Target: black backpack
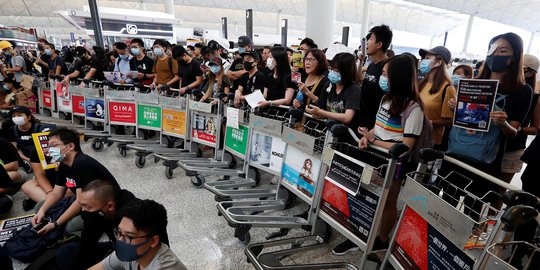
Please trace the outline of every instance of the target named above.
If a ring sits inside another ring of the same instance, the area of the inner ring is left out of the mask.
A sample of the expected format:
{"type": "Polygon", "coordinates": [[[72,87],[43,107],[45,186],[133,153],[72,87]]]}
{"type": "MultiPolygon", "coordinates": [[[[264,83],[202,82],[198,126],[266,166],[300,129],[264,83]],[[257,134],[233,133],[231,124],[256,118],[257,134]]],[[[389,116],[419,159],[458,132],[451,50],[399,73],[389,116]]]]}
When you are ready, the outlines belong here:
{"type": "MultiPolygon", "coordinates": [[[[13,238],[8,239],[3,247],[5,254],[24,263],[30,263],[40,256],[48,247],[53,245],[65,235],[64,225],[43,235],[36,235],[32,230],[32,226],[26,226],[12,237],[13,238]]],[[[76,198],[72,197],[70,198],[64,198],[48,210],[45,216],[51,218],[51,220],[57,220],[70,206],[76,198]]]]}

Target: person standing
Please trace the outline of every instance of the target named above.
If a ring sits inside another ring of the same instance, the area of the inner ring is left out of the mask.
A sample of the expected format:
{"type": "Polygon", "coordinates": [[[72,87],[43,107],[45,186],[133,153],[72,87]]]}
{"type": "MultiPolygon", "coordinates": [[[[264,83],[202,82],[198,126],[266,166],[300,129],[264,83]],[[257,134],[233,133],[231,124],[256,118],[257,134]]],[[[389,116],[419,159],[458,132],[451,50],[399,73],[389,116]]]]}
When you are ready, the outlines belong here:
{"type": "Polygon", "coordinates": [[[134,57],[130,60],[138,73],[136,77],[132,79],[136,82],[140,82],[144,85],[150,85],[154,79],[153,68],[154,62],[151,58],[146,55],[144,47],[144,43],[140,38],[136,38],[131,40],[130,49],[131,53],[134,57]]]}
{"type": "Polygon", "coordinates": [[[156,88],[159,90],[161,86],[166,84],[167,86],[175,88],[178,87],[178,83],[180,79],[178,72],[178,63],[168,56],[165,52],[167,48],[167,41],[160,39],[154,41],[153,49],[153,53],[156,57],[153,67],[153,72],[155,75],[153,81],[150,85],[150,88],[156,88]]]}
{"type": "Polygon", "coordinates": [[[180,94],[185,94],[187,90],[192,89],[196,89],[202,82],[202,72],[200,68],[200,63],[196,60],[195,60],[190,56],[188,54],[184,47],[180,45],[178,45],[172,48],[172,58],[178,61],[178,74],[180,78],[180,94]]]}

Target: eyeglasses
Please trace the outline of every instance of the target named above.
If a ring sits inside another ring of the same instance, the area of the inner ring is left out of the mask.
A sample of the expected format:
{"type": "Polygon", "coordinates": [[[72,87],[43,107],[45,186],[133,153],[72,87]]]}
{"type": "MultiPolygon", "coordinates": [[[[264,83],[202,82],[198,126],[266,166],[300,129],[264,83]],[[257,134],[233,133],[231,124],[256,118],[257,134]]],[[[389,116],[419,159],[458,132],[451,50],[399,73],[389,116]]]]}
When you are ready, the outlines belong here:
{"type": "Polygon", "coordinates": [[[314,62],[319,61],[315,58],[307,57],[309,58],[305,58],[304,61],[307,62],[314,62]]]}
{"type": "Polygon", "coordinates": [[[121,232],[116,228],[113,230],[114,234],[114,235],[117,239],[118,240],[122,239],[122,241],[128,243],[126,244],[131,244],[131,243],[133,239],[146,238],[151,237],[147,235],[134,237],[124,234],[121,232]]]}

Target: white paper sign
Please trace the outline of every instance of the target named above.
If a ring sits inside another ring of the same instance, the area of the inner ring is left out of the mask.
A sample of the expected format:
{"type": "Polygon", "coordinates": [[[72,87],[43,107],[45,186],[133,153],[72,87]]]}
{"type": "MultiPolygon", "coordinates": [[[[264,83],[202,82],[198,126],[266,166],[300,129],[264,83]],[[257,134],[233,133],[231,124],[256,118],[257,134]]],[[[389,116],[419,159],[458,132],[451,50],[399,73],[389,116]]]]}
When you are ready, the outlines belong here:
{"type": "Polygon", "coordinates": [[[239,110],[235,108],[227,107],[227,126],[237,129],[239,128],[239,110]]]}
{"type": "Polygon", "coordinates": [[[262,101],[266,101],[266,100],[260,90],[257,90],[252,93],[248,95],[245,96],[245,99],[252,108],[258,107],[258,103],[262,101]]]}

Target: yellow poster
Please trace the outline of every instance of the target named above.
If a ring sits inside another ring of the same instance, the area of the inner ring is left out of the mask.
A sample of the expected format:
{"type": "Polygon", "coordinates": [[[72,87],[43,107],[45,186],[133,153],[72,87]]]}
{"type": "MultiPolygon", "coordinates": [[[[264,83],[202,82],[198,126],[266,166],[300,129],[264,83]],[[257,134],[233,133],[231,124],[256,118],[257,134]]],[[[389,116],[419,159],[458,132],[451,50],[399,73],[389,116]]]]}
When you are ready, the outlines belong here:
{"type": "Polygon", "coordinates": [[[186,129],[186,112],[163,108],[162,113],[162,128],[163,132],[171,134],[180,135],[184,136],[186,129]]]}
{"type": "Polygon", "coordinates": [[[40,163],[43,170],[52,169],[52,168],[56,168],[56,164],[51,162],[51,158],[48,155],[49,146],[48,143],[48,136],[49,132],[47,131],[48,132],[33,133],[32,135],[35,146],[40,163]]]}

